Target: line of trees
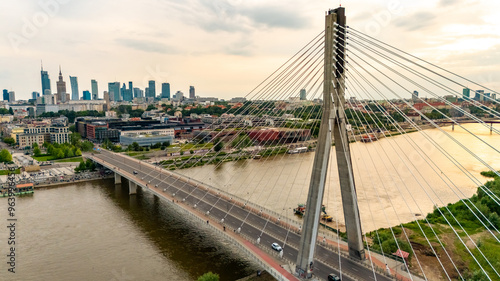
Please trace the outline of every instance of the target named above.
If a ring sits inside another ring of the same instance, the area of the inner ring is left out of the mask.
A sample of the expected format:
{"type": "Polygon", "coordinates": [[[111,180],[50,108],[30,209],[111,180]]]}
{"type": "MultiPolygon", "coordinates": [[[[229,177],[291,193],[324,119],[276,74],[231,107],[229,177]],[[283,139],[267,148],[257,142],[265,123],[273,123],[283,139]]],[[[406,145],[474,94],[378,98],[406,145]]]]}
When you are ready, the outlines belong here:
{"type": "Polygon", "coordinates": [[[57,112],[45,112],[39,115],[38,117],[49,117],[53,118],[54,117],[58,117],[62,115],[67,117],[69,122],[70,123],[74,123],[76,117],[84,117],[88,116],[95,117],[103,117],[105,116],[105,112],[101,111],[101,112],[95,110],[81,111],[76,112],[71,110],[60,110],[56,113],[57,112]]]}

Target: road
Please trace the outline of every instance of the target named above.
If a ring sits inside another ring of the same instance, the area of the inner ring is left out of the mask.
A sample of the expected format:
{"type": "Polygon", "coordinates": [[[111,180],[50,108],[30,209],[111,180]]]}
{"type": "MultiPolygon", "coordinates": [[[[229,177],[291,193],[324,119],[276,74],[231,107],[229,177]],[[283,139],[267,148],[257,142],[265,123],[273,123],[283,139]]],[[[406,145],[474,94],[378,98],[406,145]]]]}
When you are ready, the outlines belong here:
{"type": "MultiPolygon", "coordinates": [[[[272,242],[277,242],[283,246],[283,256],[294,263],[297,258],[300,235],[288,230],[284,227],[233,203],[231,199],[222,197],[182,180],[176,178],[182,175],[169,176],[172,173],[161,168],[139,163],[140,161],[127,156],[106,151],[102,152],[93,156],[108,163],[107,168],[121,172],[125,172],[135,177],[134,182],[145,182],[150,187],[157,187],[160,191],[170,195],[175,194],[175,198],[200,210],[205,213],[209,211],[210,217],[220,221],[224,218],[224,223],[227,231],[237,231],[239,227],[242,234],[248,237],[255,237],[254,243],[260,235],[260,244],[270,250],[272,242]]],[[[342,269],[342,280],[392,280],[392,279],[374,272],[368,268],[343,256],[339,257],[338,253],[332,251],[318,244],[315,251],[314,274],[318,278],[326,280],[328,274],[333,273],[340,275],[339,264],[342,269]]]]}

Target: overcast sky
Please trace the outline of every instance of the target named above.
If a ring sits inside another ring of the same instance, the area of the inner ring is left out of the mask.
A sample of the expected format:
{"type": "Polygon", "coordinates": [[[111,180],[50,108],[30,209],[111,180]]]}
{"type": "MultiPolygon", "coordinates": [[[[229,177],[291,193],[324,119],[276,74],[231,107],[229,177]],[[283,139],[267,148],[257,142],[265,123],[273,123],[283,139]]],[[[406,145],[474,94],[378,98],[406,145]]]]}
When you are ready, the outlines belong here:
{"type": "MultiPolygon", "coordinates": [[[[96,79],[99,84],[99,97],[107,87],[107,83],[114,81],[124,82],[133,81],[134,86],[144,88],[149,80],[157,80],[157,93],[161,82],[170,82],[172,94],[179,89],[187,95],[190,84],[195,86],[197,95],[224,98],[243,96],[322,30],[326,10],[338,7],[340,1],[300,0],[182,0],[22,0],[1,0],[0,5],[1,30],[0,57],[0,88],[16,91],[16,99],[28,99],[33,91],[41,92],[40,61],[43,60],[44,70],[49,71],[53,93],[60,64],[69,93],[69,75],[78,77],[80,91],[90,90],[90,79],[96,79]]],[[[342,0],[342,6],[346,7],[348,25],[384,41],[495,89],[499,89],[500,47],[500,2],[491,0],[430,0],[414,1],[342,0]]]]}

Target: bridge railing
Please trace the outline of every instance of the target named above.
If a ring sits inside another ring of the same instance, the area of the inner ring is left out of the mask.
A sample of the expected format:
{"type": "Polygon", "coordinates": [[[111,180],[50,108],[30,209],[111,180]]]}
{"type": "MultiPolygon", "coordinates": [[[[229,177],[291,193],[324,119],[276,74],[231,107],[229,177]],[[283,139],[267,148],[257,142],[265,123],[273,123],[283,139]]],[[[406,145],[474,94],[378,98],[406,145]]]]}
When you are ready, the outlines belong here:
{"type": "MultiPolygon", "coordinates": [[[[290,226],[290,230],[299,233],[301,228],[301,223],[287,216],[259,205],[251,202],[245,199],[235,195],[229,193],[216,187],[212,186],[190,177],[186,177],[189,183],[194,184],[198,186],[204,187],[206,189],[216,191],[216,193],[212,192],[215,196],[223,196],[224,198],[234,202],[235,205],[239,206],[251,211],[255,214],[268,218],[272,221],[276,223],[286,224],[290,226]]],[[[178,173],[172,172],[178,175],[178,173]]]]}

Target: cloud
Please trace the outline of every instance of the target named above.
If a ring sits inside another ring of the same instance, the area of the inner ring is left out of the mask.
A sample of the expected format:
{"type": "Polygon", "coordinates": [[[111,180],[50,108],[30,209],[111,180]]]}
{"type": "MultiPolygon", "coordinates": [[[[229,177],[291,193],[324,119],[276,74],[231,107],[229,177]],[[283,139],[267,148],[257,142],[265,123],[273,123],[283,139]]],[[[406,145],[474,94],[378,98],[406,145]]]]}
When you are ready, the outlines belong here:
{"type": "Polygon", "coordinates": [[[232,44],[228,45],[225,49],[225,53],[232,55],[243,56],[251,56],[252,54],[253,45],[252,40],[246,37],[244,37],[232,44]]]}
{"type": "Polygon", "coordinates": [[[183,19],[202,28],[206,31],[211,32],[215,31],[238,32],[247,32],[259,28],[272,28],[301,29],[309,27],[311,23],[311,19],[305,18],[298,8],[302,5],[289,4],[284,6],[278,6],[274,4],[266,2],[246,5],[242,2],[233,0],[196,0],[186,1],[184,5],[180,5],[177,1],[169,1],[169,8],[180,12],[175,14],[182,15],[183,19]]]}
{"type": "Polygon", "coordinates": [[[417,12],[410,15],[404,16],[406,17],[401,17],[395,20],[394,23],[395,26],[400,27],[408,31],[414,31],[422,29],[429,26],[433,25],[434,21],[437,17],[437,15],[429,12],[417,12]]]}
{"type": "Polygon", "coordinates": [[[146,52],[150,52],[166,54],[177,53],[176,49],[160,42],[151,41],[147,40],[142,40],[127,38],[118,38],[114,41],[123,46],[142,51],[146,52]]]}
{"type": "Polygon", "coordinates": [[[443,7],[454,5],[458,4],[460,1],[461,0],[440,0],[438,4],[438,6],[443,7]]]}

